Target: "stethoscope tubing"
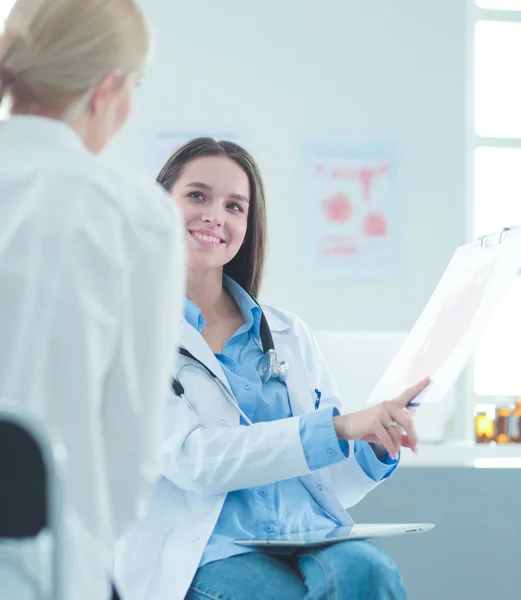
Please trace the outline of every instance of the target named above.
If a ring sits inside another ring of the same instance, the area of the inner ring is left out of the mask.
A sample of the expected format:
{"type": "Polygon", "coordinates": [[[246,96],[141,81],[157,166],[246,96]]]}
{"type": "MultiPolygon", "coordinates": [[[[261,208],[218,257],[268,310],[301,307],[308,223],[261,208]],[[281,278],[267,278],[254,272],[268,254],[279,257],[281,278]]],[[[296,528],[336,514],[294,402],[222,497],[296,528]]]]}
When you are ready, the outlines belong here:
{"type": "MultiPolygon", "coordinates": [[[[172,382],[171,386],[175,394],[185,401],[185,402],[194,413],[196,411],[187,397],[186,397],[184,388],[180,382],[179,375],[182,370],[189,367],[204,370],[214,381],[222,393],[240,414],[243,419],[248,425],[252,425],[252,422],[240,407],[237,401],[227,387],[211,369],[185,348],[179,347],[178,351],[183,356],[190,359],[197,364],[187,363],[181,366],[172,382]]],[[[263,352],[266,353],[270,350],[274,350],[274,343],[270,328],[264,313],[261,309],[260,334],[263,352]]],[[[252,298],[257,304],[260,309],[260,306],[256,300],[252,298]]]]}
{"type": "Polygon", "coordinates": [[[180,348],[179,352],[184,356],[192,359],[197,364],[187,363],[181,366],[177,373],[177,377],[173,380],[172,387],[175,393],[181,398],[182,398],[192,411],[196,412],[193,406],[187,397],[186,397],[184,388],[180,382],[179,376],[182,370],[187,368],[191,368],[203,371],[210,376],[221,392],[234,407],[248,425],[252,425],[253,423],[240,407],[236,399],[235,398],[225,385],[213,371],[184,348],[180,348]]]}

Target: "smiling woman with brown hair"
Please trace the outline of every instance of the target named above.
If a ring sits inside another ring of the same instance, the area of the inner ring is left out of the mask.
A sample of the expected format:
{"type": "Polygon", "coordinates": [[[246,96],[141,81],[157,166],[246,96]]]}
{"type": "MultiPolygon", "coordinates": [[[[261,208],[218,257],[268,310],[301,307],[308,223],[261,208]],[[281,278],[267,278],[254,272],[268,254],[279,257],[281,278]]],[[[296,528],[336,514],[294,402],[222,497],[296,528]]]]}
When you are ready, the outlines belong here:
{"type": "Polygon", "coordinates": [[[396,565],[371,542],[353,541],[281,555],[234,543],[239,539],[247,540],[288,533],[331,528],[352,523],[346,511],[395,470],[401,446],[415,448],[417,439],[411,415],[406,406],[428,382],[424,381],[395,399],[360,412],[340,415],[341,401],[310,327],[292,314],[258,302],[266,247],[266,213],[264,189],[257,165],[249,153],[236,144],[199,137],[177,150],[157,177],[183,212],[188,256],[187,297],[181,331],[181,354],[167,407],[163,453],[163,474],[150,498],[144,519],[135,525],[122,542],[116,561],[117,580],[128,600],[154,600],[228,598],[250,600],[321,598],[398,600],[406,597],[396,565]]]}

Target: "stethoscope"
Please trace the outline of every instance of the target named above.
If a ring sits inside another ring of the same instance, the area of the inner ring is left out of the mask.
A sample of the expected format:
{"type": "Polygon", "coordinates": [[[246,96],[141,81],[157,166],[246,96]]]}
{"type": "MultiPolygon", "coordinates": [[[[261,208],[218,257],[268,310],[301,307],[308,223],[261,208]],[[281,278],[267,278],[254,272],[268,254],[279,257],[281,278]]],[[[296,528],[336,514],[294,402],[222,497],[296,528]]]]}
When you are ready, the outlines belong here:
{"type": "MultiPolygon", "coordinates": [[[[271,332],[266,318],[261,308],[260,333],[263,355],[259,360],[257,367],[257,371],[262,383],[266,383],[270,380],[278,380],[284,382],[290,365],[283,361],[278,361],[271,332]]],[[[188,398],[186,397],[184,388],[179,380],[179,376],[182,370],[188,368],[204,369],[205,372],[210,375],[223,395],[228,399],[249,426],[253,423],[242,410],[236,400],[227,387],[211,369],[184,347],[178,347],[178,353],[192,360],[193,362],[182,365],[178,371],[176,376],[172,381],[171,386],[175,394],[186,402],[190,409],[195,412],[194,408],[188,398]]]]}

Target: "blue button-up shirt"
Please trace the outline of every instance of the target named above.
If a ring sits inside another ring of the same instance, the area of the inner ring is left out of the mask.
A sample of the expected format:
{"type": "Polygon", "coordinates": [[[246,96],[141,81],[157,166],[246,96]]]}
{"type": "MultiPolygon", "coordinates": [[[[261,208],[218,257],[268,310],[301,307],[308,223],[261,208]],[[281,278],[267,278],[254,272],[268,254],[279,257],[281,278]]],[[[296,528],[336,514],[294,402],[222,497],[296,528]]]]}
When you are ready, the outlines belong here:
{"type": "MultiPolygon", "coordinates": [[[[256,550],[234,544],[235,539],[260,537],[266,534],[285,533],[332,527],[340,523],[326,512],[312,497],[298,477],[259,487],[234,491],[228,494],[218,521],[201,560],[200,566],[218,560],[256,550]]],[[[252,422],[265,422],[292,417],[290,401],[285,383],[275,380],[262,383],[257,372],[257,365],[263,353],[260,347],[260,308],[236,282],[225,276],[224,284],[242,312],[245,322],[225,344],[222,353],[215,354],[221,365],[239,405],[252,422]]],[[[337,439],[333,423],[334,409],[319,409],[300,418],[300,435],[305,457],[311,471],[330,466],[346,458],[349,446],[337,439]]],[[[356,459],[365,473],[375,481],[379,481],[389,476],[398,464],[387,455],[378,459],[368,443],[356,441],[354,449],[356,459]]],[[[204,330],[205,322],[200,309],[187,298],[185,304],[185,318],[200,334],[204,330]]]]}

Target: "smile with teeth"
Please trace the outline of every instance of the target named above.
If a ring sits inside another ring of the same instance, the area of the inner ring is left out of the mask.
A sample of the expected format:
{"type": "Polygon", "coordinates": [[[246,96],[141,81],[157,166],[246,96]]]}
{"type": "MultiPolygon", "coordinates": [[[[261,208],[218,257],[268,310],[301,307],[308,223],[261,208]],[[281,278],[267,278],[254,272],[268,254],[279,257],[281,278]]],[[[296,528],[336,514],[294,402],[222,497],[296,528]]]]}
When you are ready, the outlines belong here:
{"type": "Polygon", "coordinates": [[[225,242],[221,238],[212,235],[206,234],[196,231],[190,231],[191,236],[196,240],[204,245],[209,245],[216,246],[225,242]]]}

